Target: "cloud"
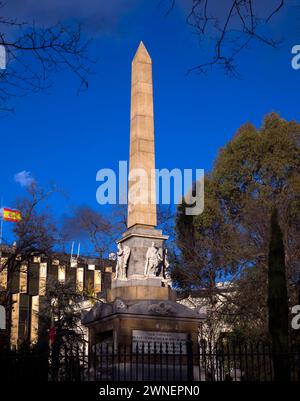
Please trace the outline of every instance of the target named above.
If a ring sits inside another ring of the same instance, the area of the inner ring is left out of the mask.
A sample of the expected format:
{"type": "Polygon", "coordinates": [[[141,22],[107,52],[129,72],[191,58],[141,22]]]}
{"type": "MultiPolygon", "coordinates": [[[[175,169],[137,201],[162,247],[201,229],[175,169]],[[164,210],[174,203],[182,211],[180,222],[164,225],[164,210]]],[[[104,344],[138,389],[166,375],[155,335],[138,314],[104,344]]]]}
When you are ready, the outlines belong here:
{"type": "Polygon", "coordinates": [[[30,172],[24,170],[20,172],[19,172],[14,175],[14,179],[16,183],[20,184],[22,187],[26,187],[27,188],[35,184],[36,182],[34,178],[32,176],[30,172]]]}
{"type": "Polygon", "coordinates": [[[2,13],[7,13],[10,17],[30,23],[34,20],[37,25],[51,25],[61,21],[73,19],[82,22],[85,28],[95,33],[100,32],[108,32],[115,29],[123,15],[134,8],[138,4],[138,0],[49,0],[11,0],[5,4],[2,13]]]}

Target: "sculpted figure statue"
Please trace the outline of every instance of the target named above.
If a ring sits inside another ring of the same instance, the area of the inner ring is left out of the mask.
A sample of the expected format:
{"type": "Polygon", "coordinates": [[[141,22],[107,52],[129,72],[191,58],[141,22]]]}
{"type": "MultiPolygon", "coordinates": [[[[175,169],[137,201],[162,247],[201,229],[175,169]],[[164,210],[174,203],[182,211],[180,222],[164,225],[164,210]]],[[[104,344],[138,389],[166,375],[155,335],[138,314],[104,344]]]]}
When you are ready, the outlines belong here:
{"type": "Polygon", "coordinates": [[[169,249],[165,248],[163,254],[163,275],[167,284],[171,284],[171,280],[170,269],[169,270],[170,264],[168,254],[168,250],[169,249]]]}
{"type": "Polygon", "coordinates": [[[118,247],[117,257],[116,274],[116,279],[126,279],[127,277],[127,265],[131,250],[130,249],[127,245],[123,245],[123,247],[119,242],[118,247]]]}
{"type": "Polygon", "coordinates": [[[149,276],[150,273],[155,276],[157,271],[156,271],[158,267],[162,261],[162,258],[159,252],[159,249],[155,247],[155,245],[153,241],[151,247],[148,248],[146,255],[146,261],[145,265],[144,274],[145,276],[149,276]]]}

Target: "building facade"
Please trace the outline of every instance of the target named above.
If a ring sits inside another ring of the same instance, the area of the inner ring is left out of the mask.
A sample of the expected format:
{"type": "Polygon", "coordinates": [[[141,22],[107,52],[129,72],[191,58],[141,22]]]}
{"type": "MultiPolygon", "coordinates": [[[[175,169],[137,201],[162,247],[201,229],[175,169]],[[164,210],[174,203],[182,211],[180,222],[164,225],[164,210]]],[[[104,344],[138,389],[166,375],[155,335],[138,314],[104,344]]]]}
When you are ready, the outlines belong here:
{"type": "Polygon", "coordinates": [[[10,272],[6,265],[9,257],[13,251],[13,247],[1,246],[0,251],[1,256],[0,263],[0,295],[4,296],[9,288],[10,304],[12,305],[7,312],[9,325],[5,331],[10,338],[10,343],[12,347],[16,347],[25,341],[32,343],[36,343],[40,334],[40,319],[39,314],[40,306],[46,294],[47,287],[50,282],[70,283],[78,293],[82,293],[83,298],[105,299],[107,290],[111,287],[111,277],[113,273],[114,266],[114,261],[102,260],[98,258],[84,257],[73,258],[67,254],[55,254],[50,257],[42,256],[33,256],[29,261],[23,262],[20,265],[14,272],[10,272]]]}

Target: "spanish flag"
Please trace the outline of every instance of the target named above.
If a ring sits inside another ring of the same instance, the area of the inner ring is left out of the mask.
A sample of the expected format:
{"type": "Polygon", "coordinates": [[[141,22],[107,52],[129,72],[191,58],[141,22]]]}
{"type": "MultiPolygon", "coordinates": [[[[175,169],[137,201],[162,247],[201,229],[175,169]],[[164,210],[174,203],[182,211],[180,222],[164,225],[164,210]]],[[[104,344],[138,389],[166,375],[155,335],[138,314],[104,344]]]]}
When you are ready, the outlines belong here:
{"type": "Polygon", "coordinates": [[[11,209],[7,208],[3,208],[2,211],[2,216],[4,221],[14,222],[18,222],[21,221],[21,212],[18,210],[11,209]]]}

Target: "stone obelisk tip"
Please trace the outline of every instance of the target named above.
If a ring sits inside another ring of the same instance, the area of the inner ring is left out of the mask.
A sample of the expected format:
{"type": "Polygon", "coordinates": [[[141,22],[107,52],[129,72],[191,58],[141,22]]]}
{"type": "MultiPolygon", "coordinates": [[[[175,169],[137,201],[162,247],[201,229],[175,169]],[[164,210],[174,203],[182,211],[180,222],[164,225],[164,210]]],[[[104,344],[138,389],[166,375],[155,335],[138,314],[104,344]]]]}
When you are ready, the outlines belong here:
{"type": "Polygon", "coordinates": [[[129,193],[128,198],[128,215],[127,226],[129,228],[135,225],[143,225],[155,227],[157,223],[156,209],[155,166],[154,137],[153,95],[152,78],[152,64],[151,59],[142,41],[141,42],[134,57],[132,64],[131,103],[130,147],[130,161],[129,165],[130,177],[128,184],[129,193]],[[133,176],[142,170],[144,174],[144,179],[133,176]]]}
{"type": "Polygon", "coordinates": [[[148,63],[152,63],[151,58],[143,42],[141,41],[140,43],[133,59],[133,63],[137,62],[148,63]]]}

